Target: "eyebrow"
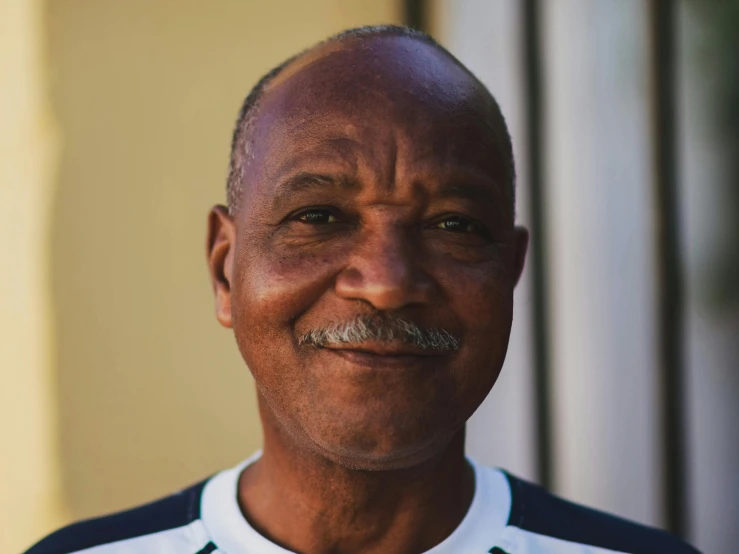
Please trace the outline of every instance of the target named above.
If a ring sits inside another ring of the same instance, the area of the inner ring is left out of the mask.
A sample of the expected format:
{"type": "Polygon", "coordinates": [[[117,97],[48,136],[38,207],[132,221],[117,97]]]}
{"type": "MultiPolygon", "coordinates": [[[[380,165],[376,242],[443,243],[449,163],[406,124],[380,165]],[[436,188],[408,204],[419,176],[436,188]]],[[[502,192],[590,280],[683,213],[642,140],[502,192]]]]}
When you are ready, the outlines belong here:
{"type": "Polygon", "coordinates": [[[450,184],[448,185],[443,185],[439,188],[438,193],[439,197],[444,198],[460,198],[478,202],[483,202],[491,204],[498,204],[501,200],[498,187],[493,187],[474,184],[450,184]]]}
{"type": "Polygon", "coordinates": [[[343,175],[334,176],[307,172],[300,172],[283,180],[277,186],[273,198],[274,205],[278,206],[291,196],[300,192],[318,189],[346,189],[344,190],[358,189],[359,185],[355,180],[343,175]]]}
{"type": "MultiPolygon", "coordinates": [[[[278,184],[273,196],[273,205],[278,208],[292,196],[301,192],[317,190],[357,190],[361,187],[358,181],[345,175],[329,175],[302,171],[286,178],[278,184]]],[[[431,194],[445,200],[450,198],[467,200],[478,203],[482,203],[492,206],[499,207],[502,201],[500,187],[483,184],[470,180],[471,182],[442,184],[431,194]]]]}

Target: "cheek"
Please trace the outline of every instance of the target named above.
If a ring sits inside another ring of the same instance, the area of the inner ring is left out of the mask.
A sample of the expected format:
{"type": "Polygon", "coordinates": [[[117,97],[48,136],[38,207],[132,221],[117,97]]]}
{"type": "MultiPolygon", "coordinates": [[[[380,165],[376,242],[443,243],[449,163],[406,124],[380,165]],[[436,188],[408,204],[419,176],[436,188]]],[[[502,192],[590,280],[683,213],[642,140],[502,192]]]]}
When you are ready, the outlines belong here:
{"type": "Polygon", "coordinates": [[[468,379],[479,384],[486,383],[497,376],[506,354],[511,328],[513,300],[513,284],[508,272],[499,262],[488,262],[472,266],[456,266],[447,273],[439,275],[439,281],[446,293],[446,297],[452,311],[459,318],[464,329],[463,352],[461,352],[464,361],[462,365],[468,379]]]}
{"type": "Polygon", "coordinates": [[[323,251],[319,253],[282,252],[266,247],[238,260],[238,276],[234,302],[247,320],[266,319],[277,324],[286,324],[307,309],[332,286],[341,264],[342,252],[338,249],[323,251]]]}
{"type": "Polygon", "coordinates": [[[293,333],[293,322],[332,287],[344,256],[341,248],[325,249],[319,253],[284,252],[276,249],[247,235],[237,249],[236,265],[232,295],[232,308],[235,335],[244,359],[253,372],[266,365],[294,366],[295,344],[293,333]],[[259,367],[252,365],[251,361],[258,361],[259,367]]]}
{"type": "Polygon", "coordinates": [[[499,328],[501,323],[510,320],[512,305],[513,285],[509,260],[497,258],[476,264],[463,264],[457,263],[437,264],[436,279],[445,292],[445,296],[452,309],[463,321],[466,330],[473,333],[489,331],[499,328]]]}

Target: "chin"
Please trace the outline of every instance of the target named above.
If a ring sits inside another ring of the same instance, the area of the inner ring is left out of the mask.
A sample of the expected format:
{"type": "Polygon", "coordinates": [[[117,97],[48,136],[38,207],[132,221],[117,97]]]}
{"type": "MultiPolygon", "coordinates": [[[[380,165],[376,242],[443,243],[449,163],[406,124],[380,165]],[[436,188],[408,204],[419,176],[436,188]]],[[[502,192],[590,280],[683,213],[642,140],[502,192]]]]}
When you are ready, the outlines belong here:
{"type": "Polygon", "coordinates": [[[386,436],[376,438],[369,436],[358,436],[354,433],[346,440],[342,441],[330,440],[310,439],[312,449],[318,454],[332,462],[352,470],[373,471],[386,471],[406,469],[417,466],[434,458],[443,452],[463,426],[462,425],[453,430],[436,434],[432,437],[426,437],[421,440],[398,442],[389,442],[386,436]]]}

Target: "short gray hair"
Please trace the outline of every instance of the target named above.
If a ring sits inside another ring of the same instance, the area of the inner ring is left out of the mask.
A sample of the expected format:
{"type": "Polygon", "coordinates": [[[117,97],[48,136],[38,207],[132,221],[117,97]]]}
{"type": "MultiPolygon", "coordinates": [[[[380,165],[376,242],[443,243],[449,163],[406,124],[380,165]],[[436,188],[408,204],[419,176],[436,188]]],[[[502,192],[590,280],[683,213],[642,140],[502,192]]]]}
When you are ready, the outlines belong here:
{"type": "Polygon", "coordinates": [[[320,348],[335,344],[358,344],[369,341],[390,342],[396,340],[427,350],[452,352],[460,349],[460,341],[450,332],[442,328],[424,328],[409,320],[388,314],[377,313],[359,315],[348,321],[310,330],[300,336],[297,341],[300,346],[308,345],[320,348]]]}

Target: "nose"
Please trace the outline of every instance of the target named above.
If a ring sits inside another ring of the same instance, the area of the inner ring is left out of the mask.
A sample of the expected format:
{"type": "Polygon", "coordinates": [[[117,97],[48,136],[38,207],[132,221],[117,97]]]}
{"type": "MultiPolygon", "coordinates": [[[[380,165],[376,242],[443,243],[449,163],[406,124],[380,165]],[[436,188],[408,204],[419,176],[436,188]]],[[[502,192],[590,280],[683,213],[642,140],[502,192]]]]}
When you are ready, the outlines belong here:
{"type": "Polygon", "coordinates": [[[433,287],[431,278],[420,266],[418,245],[414,244],[403,228],[392,226],[381,231],[369,233],[364,239],[358,242],[347,266],[337,277],[336,291],[339,296],[346,299],[361,300],[370,304],[377,310],[397,310],[410,305],[422,304],[430,302],[433,287]]]}

